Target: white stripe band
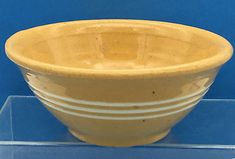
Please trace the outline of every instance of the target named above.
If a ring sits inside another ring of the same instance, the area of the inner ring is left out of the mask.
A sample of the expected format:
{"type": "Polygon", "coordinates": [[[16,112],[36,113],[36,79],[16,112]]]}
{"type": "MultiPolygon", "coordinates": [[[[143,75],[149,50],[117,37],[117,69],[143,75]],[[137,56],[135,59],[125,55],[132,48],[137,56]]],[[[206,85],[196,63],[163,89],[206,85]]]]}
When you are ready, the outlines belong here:
{"type": "Polygon", "coordinates": [[[136,109],[138,110],[112,110],[104,109],[88,108],[76,106],[64,103],[59,102],[51,99],[49,99],[45,97],[38,92],[34,90],[33,91],[35,95],[36,95],[43,100],[44,100],[50,103],[57,105],[57,106],[65,108],[74,110],[90,112],[95,113],[100,113],[117,114],[134,114],[145,113],[158,112],[162,111],[176,108],[184,106],[194,102],[198,100],[205,95],[208,89],[200,95],[197,95],[198,97],[189,100],[184,102],[168,106],[167,106],[156,108],[142,110],[136,109]]]}
{"type": "Polygon", "coordinates": [[[171,115],[176,114],[189,109],[195,106],[199,101],[196,102],[190,105],[179,110],[178,110],[171,112],[161,114],[145,116],[131,117],[111,117],[103,116],[93,115],[83,114],[75,112],[71,112],[71,111],[64,110],[58,107],[56,107],[45,101],[42,101],[46,106],[58,111],[75,116],[87,118],[97,119],[108,120],[140,120],[147,119],[158,118],[171,115]]]}
{"type": "Polygon", "coordinates": [[[45,91],[41,89],[37,88],[30,83],[28,81],[28,84],[32,89],[42,93],[50,97],[55,98],[69,102],[75,103],[78,104],[88,105],[97,106],[110,106],[117,107],[140,106],[153,106],[170,103],[175,102],[193,97],[206,91],[211,86],[213,82],[209,85],[208,86],[193,93],[185,96],[183,96],[176,98],[164,100],[159,101],[143,102],[126,102],[122,103],[114,102],[110,102],[92,101],[78,99],[68,98],[56,95],[45,91]]]}

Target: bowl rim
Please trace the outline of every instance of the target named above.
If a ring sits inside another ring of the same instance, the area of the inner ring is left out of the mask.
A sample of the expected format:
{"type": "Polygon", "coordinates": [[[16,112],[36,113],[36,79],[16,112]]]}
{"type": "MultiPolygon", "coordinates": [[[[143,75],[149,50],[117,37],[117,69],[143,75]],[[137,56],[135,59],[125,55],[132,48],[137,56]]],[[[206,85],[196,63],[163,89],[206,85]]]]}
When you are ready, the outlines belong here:
{"type": "Polygon", "coordinates": [[[208,70],[219,67],[231,58],[233,53],[233,48],[231,44],[224,38],[219,35],[206,30],[190,26],[179,24],[167,22],[157,21],[143,20],[121,19],[100,19],[98,20],[80,20],[56,23],[39,26],[17,32],[7,39],[5,46],[5,50],[8,57],[10,59],[18,65],[26,69],[42,73],[51,74],[60,76],[81,77],[111,78],[139,78],[169,76],[179,75],[183,74],[200,72],[208,70]],[[61,66],[38,61],[22,56],[18,54],[16,49],[13,48],[11,44],[17,39],[24,35],[25,32],[32,32],[36,29],[48,29],[48,28],[61,26],[64,25],[73,24],[76,23],[98,24],[107,23],[121,23],[150,25],[163,26],[172,28],[176,28],[183,29],[187,31],[202,35],[208,38],[213,38],[213,40],[221,48],[219,52],[214,56],[204,59],[188,63],[169,66],[163,67],[152,68],[136,69],[108,69],[100,70],[85,68],[78,68],[66,66],[61,66]]]}

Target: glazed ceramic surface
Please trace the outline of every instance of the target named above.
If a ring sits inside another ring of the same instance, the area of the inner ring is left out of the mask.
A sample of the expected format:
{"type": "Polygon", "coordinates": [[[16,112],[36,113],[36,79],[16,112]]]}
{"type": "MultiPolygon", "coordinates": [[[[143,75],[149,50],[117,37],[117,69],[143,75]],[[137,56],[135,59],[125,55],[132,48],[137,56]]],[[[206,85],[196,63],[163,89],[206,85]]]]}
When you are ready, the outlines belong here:
{"type": "Polygon", "coordinates": [[[91,20],[89,21],[76,21],[42,26],[18,32],[8,39],[6,43],[6,51],[9,58],[19,65],[26,81],[33,92],[46,107],[51,112],[70,129],[71,133],[82,140],[99,145],[112,146],[131,146],[152,143],[166,136],[172,127],[193,109],[207,91],[213,82],[220,67],[232,56],[232,47],[225,39],[213,33],[192,27],[171,23],[136,20],[91,20]]]}

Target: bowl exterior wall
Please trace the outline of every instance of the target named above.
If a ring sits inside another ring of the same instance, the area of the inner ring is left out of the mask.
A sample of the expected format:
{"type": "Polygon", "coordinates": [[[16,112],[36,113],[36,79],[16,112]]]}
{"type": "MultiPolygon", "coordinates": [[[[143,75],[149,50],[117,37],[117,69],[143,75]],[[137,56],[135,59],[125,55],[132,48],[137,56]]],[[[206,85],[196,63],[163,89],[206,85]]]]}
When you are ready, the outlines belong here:
{"type": "Polygon", "coordinates": [[[144,77],[134,79],[130,78],[115,79],[101,78],[91,78],[68,77],[45,74],[38,73],[21,67],[24,78],[40,101],[45,105],[47,109],[69,128],[74,135],[85,141],[100,145],[111,146],[131,146],[150,143],[160,139],[165,136],[174,125],[190,112],[208,90],[215,78],[219,68],[197,73],[187,74],[179,76],[172,76],[145,78],[144,77]]]}

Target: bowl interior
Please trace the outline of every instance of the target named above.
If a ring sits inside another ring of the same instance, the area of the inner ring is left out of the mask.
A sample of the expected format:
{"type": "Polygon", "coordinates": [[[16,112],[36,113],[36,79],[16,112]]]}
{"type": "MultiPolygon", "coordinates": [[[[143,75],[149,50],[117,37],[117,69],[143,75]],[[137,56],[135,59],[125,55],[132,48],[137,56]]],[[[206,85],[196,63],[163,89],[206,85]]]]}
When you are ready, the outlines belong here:
{"type": "Polygon", "coordinates": [[[48,64],[68,67],[94,69],[125,69],[154,68],[178,65],[195,62],[215,56],[223,49],[223,46],[217,42],[213,41],[213,37],[199,33],[191,28],[181,28],[180,26],[168,25],[161,23],[151,24],[153,23],[138,23],[126,21],[120,22],[116,21],[102,22],[92,22],[94,23],[84,22],[73,22],[56,25],[49,25],[35,28],[20,32],[16,38],[11,44],[20,56],[33,60],[48,64]]]}

